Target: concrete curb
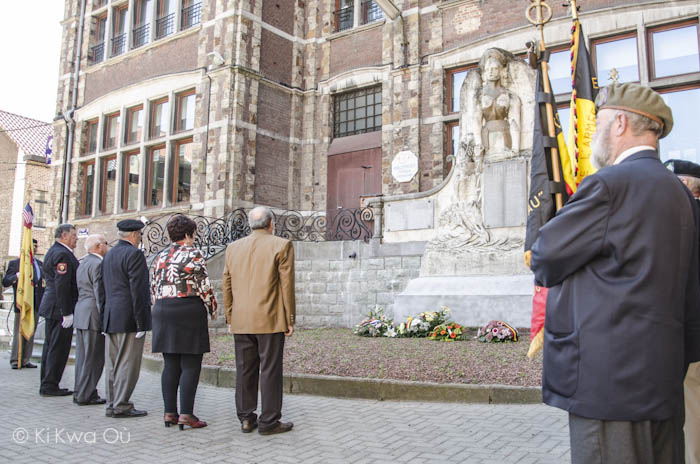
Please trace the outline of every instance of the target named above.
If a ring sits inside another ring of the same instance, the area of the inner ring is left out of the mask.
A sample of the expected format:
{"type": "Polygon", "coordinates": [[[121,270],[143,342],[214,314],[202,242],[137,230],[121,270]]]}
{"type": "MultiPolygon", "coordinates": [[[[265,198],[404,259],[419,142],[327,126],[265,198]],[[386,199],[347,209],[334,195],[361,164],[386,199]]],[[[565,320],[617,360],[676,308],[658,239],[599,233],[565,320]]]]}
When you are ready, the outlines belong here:
{"type": "MultiPolygon", "coordinates": [[[[542,402],[541,387],[519,387],[500,385],[482,385],[438,384],[422,382],[299,374],[284,375],[284,393],[304,394],[330,397],[381,400],[444,402],[502,404],[537,404],[542,402]]],[[[235,369],[212,366],[202,366],[200,382],[224,388],[235,388],[236,373],[235,369]]],[[[161,373],[163,363],[162,359],[144,355],[141,366],[152,372],[161,373]]]]}

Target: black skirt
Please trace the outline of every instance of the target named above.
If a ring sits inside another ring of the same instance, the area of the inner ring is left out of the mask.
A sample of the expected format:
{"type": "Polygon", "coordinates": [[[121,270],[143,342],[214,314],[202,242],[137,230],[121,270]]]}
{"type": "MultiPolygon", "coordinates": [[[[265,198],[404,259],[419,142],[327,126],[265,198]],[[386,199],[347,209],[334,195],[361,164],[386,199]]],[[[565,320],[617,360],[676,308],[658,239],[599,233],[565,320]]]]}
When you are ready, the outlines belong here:
{"type": "Polygon", "coordinates": [[[190,354],[202,354],[210,351],[208,328],[207,312],[203,302],[199,297],[188,297],[186,298],[168,298],[156,300],[152,313],[152,352],[157,353],[190,354]]]}

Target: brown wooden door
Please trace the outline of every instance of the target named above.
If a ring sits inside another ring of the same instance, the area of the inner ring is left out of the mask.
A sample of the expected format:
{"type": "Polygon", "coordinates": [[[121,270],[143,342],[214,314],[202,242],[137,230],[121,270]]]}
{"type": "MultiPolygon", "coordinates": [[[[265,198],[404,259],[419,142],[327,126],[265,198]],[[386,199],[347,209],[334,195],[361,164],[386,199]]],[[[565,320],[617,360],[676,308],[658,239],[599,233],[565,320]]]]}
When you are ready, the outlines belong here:
{"type": "Polygon", "coordinates": [[[381,147],[329,156],[328,161],[327,220],[329,228],[333,224],[338,213],[351,209],[360,208],[361,204],[361,195],[381,194],[381,147]]]}

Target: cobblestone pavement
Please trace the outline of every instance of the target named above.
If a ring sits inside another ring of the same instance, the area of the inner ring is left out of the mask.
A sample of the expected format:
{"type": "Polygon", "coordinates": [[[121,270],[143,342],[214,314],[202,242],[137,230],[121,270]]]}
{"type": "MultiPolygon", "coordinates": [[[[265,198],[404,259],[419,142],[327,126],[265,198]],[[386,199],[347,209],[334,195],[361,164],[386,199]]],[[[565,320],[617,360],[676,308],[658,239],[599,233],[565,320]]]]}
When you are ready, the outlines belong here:
{"type": "MultiPolygon", "coordinates": [[[[569,463],[568,418],[562,411],[541,405],[482,405],[351,400],[287,394],[284,399],[283,420],[292,420],[296,425],[291,432],[279,435],[242,434],[235,413],[233,390],[200,385],[194,413],[211,424],[205,429],[180,431],[176,428],[165,428],[162,421],[162,404],[159,375],[142,371],[133,399],[137,408],[149,410],[148,417],[133,419],[105,418],[103,406],[76,406],[69,397],[40,397],[38,393],[39,369],[10,370],[8,354],[0,355],[0,397],[3,401],[0,429],[0,457],[12,463],[66,462],[231,463],[415,463],[436,462],[569,463]]],[[[72,387],[73,367],[68,365],[61,387],[72,387]]],[[[103,394],[102,381],[98,392],[103,394]]]]}

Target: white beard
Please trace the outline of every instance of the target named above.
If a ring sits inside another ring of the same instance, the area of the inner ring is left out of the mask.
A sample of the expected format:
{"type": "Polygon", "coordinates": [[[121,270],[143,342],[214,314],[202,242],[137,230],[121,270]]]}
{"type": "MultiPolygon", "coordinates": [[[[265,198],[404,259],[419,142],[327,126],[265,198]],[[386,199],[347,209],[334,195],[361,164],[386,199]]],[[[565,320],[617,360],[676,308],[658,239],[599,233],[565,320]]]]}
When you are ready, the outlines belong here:
{"type": "Polygon", "coordinates": [[[592,157],[591,158],[593,164],[596,169],[600,169],[609,165],[610,157],[609,137],[612,125],[612,119],[606,126],[602,127],[598,126],[596,131],[592,137],[591,146],[592,157]]]}

